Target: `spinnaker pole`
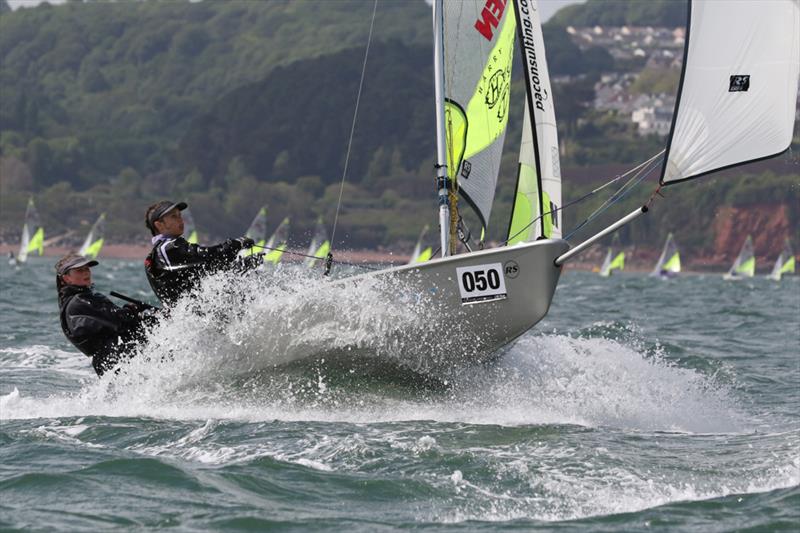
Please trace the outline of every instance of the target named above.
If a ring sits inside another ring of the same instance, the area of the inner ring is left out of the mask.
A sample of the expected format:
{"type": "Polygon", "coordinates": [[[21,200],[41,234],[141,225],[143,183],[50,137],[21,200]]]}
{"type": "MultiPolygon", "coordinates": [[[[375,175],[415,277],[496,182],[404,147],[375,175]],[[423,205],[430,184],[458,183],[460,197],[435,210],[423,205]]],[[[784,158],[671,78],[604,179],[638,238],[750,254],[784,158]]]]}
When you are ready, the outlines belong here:
{"type": "Polygon", "coordinates": [[[443,0],[435,0],[433,6],[434,64],[434,69],[436,120],[436,142],[437,146],[436,163],[436,180],[438,194],[440,241],[441,257],[449,256],[450,211],[448,203],[448,186],[445,129],[445,118],[444,87],[443,0]]]}

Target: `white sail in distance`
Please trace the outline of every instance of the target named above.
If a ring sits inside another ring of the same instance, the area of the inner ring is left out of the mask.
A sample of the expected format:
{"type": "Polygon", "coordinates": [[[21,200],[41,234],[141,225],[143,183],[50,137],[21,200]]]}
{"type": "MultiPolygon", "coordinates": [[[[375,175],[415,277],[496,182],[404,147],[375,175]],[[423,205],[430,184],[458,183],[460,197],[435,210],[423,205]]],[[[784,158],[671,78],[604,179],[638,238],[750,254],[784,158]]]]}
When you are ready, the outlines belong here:
{"type": "Polygon", "coordinates": [[[33,198],[29,198],[26,210],[24,222],[20,242],[20,247],[16,258],[18,262],[26,262],[29,253],[36,252],[39,256],[43,255],[44,238],[44,230],[41,224],[40,218],[34,204],[33,198]]]}
{"type": "Polygon", "coordinates": [[[410,264],[427,261],[431,259],[433,251],[431,246],[423,247],[425,237],[429,229],[429,225],[426,224],[421,231],[417,240],[415,246],[408,264],[410,264]]]}
{"type": "Polygon", "coordinates": [[[82,246],[79,251],[79,254],[91,258],[97,258],[104,244],[105,224],[105,213],[100,215],[91,228],[82,246]]]}
{"type": "Polygon", "coordinates": [[[264,261],[276,264],[280,261],[284,253],[288,247],[288,241],[290,222],[287,216],[280,224],[264,245],[266,253],[264,257],[264,261]]]}
{"type": "Polygon", "coordinates": [[[619,246],[619,241],[618,234],[615,234],[611,246],[609,246],[599,273],[604,277],[609,277],[613,272],[613,270],[624,270],[625,252],[621,250],[616,253],[615,248],[619,246]]]}
{"type": "Polygon", "coordinates": [[[517,28],[524,72],[526,95],[516,188],[508,234],[508,245],[536,240],[541,237],[560,238],[562,225],[559,208],[561,204],[561,181],[559,147],[555,111],[537,0],[512,0],[518,20],[517,28]]]}
{"type": "Polygon", "coordinates": [[[448,177],[452,180],[456,180],[462,197],[474,208],[483,228],[487,226],[491,213],[508,119],[511,73],[516,23],[511,2],[493,2],[490,7],[486,1],[443,0],[444,37],[445,129],[448,177]]]}
{"type": "Polygon", "coordinates": [[[307,256],[304,260],[304,264],[309,267],[313,267],[317,262],[326,258],[330,250],[330,242],[328,238],[327,232],[320,216],[317,220],[313,237],[307,251],[307,256]]]}
{"type": "Polygon", "coordinates": [[[748,235],[738,255],[729,271],[725,276],[726,279],[733,279],[745,277],[753,277],[755,273],[755,266],[756,262],[752,239],[750,235],[748,235]]]}
{"type": "Polygon", "coordinates": [[[184,224],[184,231],[183,235],[187,242],[194,244],[198,244],[199,240],[198,235],[193,217],[189,208],[185,208],[181,213],[184,224]]]}
{"type": "Polygon", "coordinates": [[[682,76],[661,178],[661,184],[668,184],[701,176],[717,170],[776,155],[787,149],[791,143],[800,70],[800,0],[743,1],[739,0],[695,0],[689,2],[689,19],[682,76]]]}
{"type": "Polygon", "coordinates": [[[794,274],[796,269],[796,260],[788,238],[787,238],[782,251],[779,255],[771,272],[768,277],[779,282],[783,274],[794,274]]]}
{"type": "Polygon", "coordinates": [[[681,263],[679,251],[674,239],[673,234],[669,233],[663,249],[655,267],[651,273],[652,276],[669,276],[676,275],[681,272],[681,263]]]}
{"type": "Polygon", "coordinates": [[[247,230],[245,236],[253,240],[255,244],[254,248],[242,250],[239,254],[241,256],[248,256],[258,252],[266,245],[267,239],[267,210],[266,206],[263,206],[254,218],[247,230]]]}

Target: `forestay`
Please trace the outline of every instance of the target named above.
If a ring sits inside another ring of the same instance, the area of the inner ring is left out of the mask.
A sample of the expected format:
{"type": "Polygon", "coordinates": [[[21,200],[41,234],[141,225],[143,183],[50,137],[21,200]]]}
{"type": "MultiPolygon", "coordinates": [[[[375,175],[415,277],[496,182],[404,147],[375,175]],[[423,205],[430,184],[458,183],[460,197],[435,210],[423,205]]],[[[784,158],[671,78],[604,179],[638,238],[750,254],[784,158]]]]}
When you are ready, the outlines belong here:
{"type": "Polygon", "coordinates": [[[683,71],[661,181],[663,185],[697,177],[724,168],[772,156],[786,150],[791,143],[800,68],[800,0],[743,1],[739,0],[690,1],[683,71]]]}
{"type": "Polygon", "coordinates": [[[80,255],[92,258],[97,258],[104,244],[105,222],[105,215],[104,213],[100,215],[91,228],[79,252],[80,255]]]}
{"type": "Polygon", "coordinates": [[[554,105],[546,59],[540,18],[536,0],[513,0],[518,22],[518,35],[524,73],[526,93],[516,190],[508,234],[508,245],[535,240],[540,237],[561,238],[560,212],[557,207],[561,205],[561,184],[559,148],[554,105]]]}

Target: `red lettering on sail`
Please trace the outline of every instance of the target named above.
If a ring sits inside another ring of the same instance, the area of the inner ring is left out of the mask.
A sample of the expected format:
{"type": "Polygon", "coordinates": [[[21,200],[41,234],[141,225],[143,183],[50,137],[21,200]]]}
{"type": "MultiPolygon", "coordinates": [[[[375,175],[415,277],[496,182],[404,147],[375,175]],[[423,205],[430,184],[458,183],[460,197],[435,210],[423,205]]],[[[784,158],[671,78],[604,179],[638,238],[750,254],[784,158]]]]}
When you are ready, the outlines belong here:
{"type": "Polygon", "coordinates": [[[493,29],[497,27],[502,16],[506,5],[506,0],[487,0],[480,17],[475,23],[474,27],[485,38],[490,41],[493,39],[493,29]]]}

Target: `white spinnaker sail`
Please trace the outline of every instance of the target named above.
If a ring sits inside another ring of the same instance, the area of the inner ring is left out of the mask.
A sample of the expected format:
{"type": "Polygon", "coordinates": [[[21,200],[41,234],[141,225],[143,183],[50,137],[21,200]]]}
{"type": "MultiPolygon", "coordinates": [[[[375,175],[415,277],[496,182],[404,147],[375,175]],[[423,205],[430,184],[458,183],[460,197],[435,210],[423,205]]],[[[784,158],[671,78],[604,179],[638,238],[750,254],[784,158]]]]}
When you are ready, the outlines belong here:
{"type": "Polygon", "coordinates": [[[17,261],[21,262],[25,262],[30,252],[36,252],[41,256],[43,252],[44,231],[40,221],[39,214],[34,205],[33,198],[29,198],[26,210],[19,251],[17,255],[17,261]]]}
{"type": "Polygon", "coordinates": [[[444,37],[445,117],[448,175],[452,179],[457,179],[462,197],[474,208],[484,229],[488,223],[492,207],[508,119],[509,101],[515,30],[514,11],[510,3],[503,1],[492,2],[490,7],[486,1],[443,0],[444,37]]]}
{"type": "Polygon", "coordinates": [[[716,170],[775,155],[787,149],[791,143],[800,70],[800,0],[774,0],[754,1],[730,0],[695,0],[690,2],[689,21],[683,70],[661,182],[667,184],[698,177],[716,170]]]}
{"type": "Polygon", "coordinates": [[[681,270],[681,264],[679,251],[674,239],[673,234],[669,233],[663,249],[658,261],[651,275],[672,274],[678,274],[681,270]]]}
{"type": "Polygon", "coordinates": [[[516,191],[508,233],[509,245],[535,240],[540,237],[560,238],[562,234],[559,207],[561,203],[561,182],[559,148],[554,105],[538,7],[536,0],[513,0],[517,16],[519,41],[525,78],[526,94],[516,191]]]}
{"type": "Polygon", "coordinates": [[[105,215],[104,213],[100,215],[91,228],[82,246],[79,251],[79,254],[91,258],[96,258],[99,254],[104,244],[105,222],[105,215]]]}
{"type": "Polygon", "coordinates": [[[728,273],[728,276],[733,277],[753,277],[755,273],[755,259],[752,239],[750,235],[748,235],[734,263],[728,273]]]}

